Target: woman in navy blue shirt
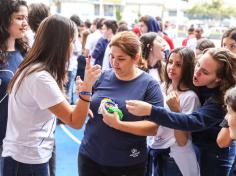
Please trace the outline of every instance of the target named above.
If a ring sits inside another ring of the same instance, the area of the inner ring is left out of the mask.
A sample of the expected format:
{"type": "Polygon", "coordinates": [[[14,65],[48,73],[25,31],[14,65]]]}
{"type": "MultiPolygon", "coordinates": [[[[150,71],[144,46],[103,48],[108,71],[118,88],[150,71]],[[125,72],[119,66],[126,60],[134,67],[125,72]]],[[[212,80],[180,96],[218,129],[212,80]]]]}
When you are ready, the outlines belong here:
{"type": "Polygon", "coordinates": [[[163,106],[163,98],[158,83],[149,75],[140,69],[138,66],[143,65],[141,54],[141,44],[138,38],[134,33],[126,31],[116,34],[112,39],[109,45],[111,47],[110,62],[112,66],[112,69],[104,71],[99,79],[93,87],[93,93],[90,107],[94,115],[94,118],[90,118],[87,123],[79,153],[79,176],[118,176],[122,175],[131,176],[143,176],[145,172],[145,165],[147,157],[146,139],[145,135],[152,135],[156,134],[157,127],[155,123],[148,121],[142,126],[142,130],[135,131],[134,135],[126,132],[122,132],[106,125],[103,121],[103,117],[99,109],[101,102],[104,98],[112,99],[123,112],[123,121],[137,121],[144,120],[129,113],[125,107],[125,99],[136,99],[146,101],[155,106],[163,106]]]}

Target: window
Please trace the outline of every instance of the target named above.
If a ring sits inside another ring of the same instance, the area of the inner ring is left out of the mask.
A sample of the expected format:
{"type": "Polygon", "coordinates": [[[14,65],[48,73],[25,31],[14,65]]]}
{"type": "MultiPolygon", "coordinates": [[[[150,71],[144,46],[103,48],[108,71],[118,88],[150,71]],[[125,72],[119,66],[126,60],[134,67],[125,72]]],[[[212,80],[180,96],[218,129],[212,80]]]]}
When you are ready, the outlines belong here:
{"type": "Polygon", "coordinates": [[[168,11],[169,15],[170,16],[177,16],[177,10],[170,10],[168,11]]]}
{"type": "Polygon", "coordinates": [[[112,5],[104,5],[104,16],[108,16],[113,17],[114,15],[113,14],[113,10],[114,6],[112,5]]]}
{"type": "Polygon", "coordinates": [[[94,4],[94,15],[96,16],[100,16],[100,5],[98,4],[94,4]]]}

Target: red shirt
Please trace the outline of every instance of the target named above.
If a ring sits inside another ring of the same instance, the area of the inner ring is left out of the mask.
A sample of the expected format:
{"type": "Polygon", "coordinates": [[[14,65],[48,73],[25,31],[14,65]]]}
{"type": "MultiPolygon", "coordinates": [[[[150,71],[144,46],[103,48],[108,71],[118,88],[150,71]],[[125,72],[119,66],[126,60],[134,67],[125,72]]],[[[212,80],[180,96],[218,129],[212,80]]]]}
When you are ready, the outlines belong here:
{"type": "Polygon", "coordinates": [[[171,50],[174,49],[174,45],[173,40],[166,35],[164,33],[163,39],[164,37],[164,39],[169,45],[171,50]]]}

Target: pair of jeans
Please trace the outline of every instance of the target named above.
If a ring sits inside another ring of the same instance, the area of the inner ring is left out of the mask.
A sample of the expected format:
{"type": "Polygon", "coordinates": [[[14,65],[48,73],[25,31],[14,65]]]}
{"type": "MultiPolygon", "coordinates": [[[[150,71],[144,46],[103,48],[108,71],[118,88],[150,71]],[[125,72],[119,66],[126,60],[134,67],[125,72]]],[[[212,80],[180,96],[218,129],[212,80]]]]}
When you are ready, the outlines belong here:
{"type": "Polygon", "coordinates": [[[181,172],[175,162],[174,158],[173,158],[169,156],[170,150],[170,148],[164,149],[153,149],[149,147],[148,148],[148,160],[147,167],[146,176],[182,176],[181,172]]]}
{"type": "Polygon", "coordinates": [[[3,160],[3,176],[39,176],[49,176],[48,161],[47,163],[39,164],[27,164],[19,162],[15,160],[10,157],[4,157],[3,160]]]}
{"type": "Polygon", "coordinates": [[[0,145],[0,176],[3,176],[3,157],[1,156],[2,152],[2,148],[3,150],[2,145],[0,145]]]}
{"type": "Polygon", "coordinates": [[[72,71],[68,71],[67,77],[68,75],[68,81],[66,85],[66,91],[68,98],[68,102],[71,104],[75,104],[77,99],[76,90],[75,91],[76,87],[75,83],[76,75],[76,71],[78,70],[74,69],[72,71]]]}
{"type": "Polygon", "coordinates": [[[54,143],[53,151],[52,152],[52,156],[49,161],[49,170],[50,176],[55,176],[56,174],[56,143],[54,143]]]}
{"type": "Polygon", "coordinates": [[[199,154],[199,160],[200,166],[201,176],[229,176],[234,160],[236,152],[236,143],[234,142],[232,142],[231,146],[224,149],[221,149],[217,147],[213,146],[205,145],[200,145],[202,146],[197,145],[198,150],[199,154]]]}
{"type": "Polygon", "coordinates": [[[235,157],[233,165],[230,172],[229,176],[235,176],[236,174],[236,157],[235,157]]]}
{"type": "Polygon", "coordinates": [[[126,166],[122,166],[118,167],[114,166],[107,166],[101,165],[97,163],[85,155],[79,154],[78,158],[78,162],[79,176],[144,176],[145,170],[145,163],[135,164],[137,165],[126,166]]]}

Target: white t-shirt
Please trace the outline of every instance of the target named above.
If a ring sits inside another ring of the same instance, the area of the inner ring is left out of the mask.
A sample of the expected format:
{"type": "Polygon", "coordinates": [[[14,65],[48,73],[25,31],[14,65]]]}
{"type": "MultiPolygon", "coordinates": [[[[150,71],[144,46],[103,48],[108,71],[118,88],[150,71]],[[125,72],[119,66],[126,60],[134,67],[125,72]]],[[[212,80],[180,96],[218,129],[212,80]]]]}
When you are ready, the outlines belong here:
{"type": "Polygon", "coordinates": [[[56,124],[56,120],[52,113],[47,109],[66,100],[53,77],[49,73],[45,71],[39,71],[31,74],[24,79],[16,92],[17,83],[13,88],[12,92],[9,96],[8,111],[8,118],[6,135],[3,141],[3,151],[2,156],[5,157],[10,156],[15,160],[19,162],[31,164],[39,164],[47,162],[51,157],[52,152],[54,143],[54,132],[56,124]]]}
{"type": "Polygon", "coordinates": [[[73,51],[71,56],[70,59],[68,70],[69,71],[77,70],[78,60],[77,62],[78,56],[82,54],[82,45],[78,39],[74,42],[73,47],[73,51]]]}
{"type": "MultiPolygon", "coordinates": [[[[174,134],[174,129],[171,129],[163,126],[159,126],[156,136],[149,136],[147,142],[148,142],[148,146],[154,149],[163,149],[171,147],[170,148],[170,156],[173,157],[183,176],[198,176],[200,175],[200,171],[195,153],[192,144],[191,139],[188,140],[186,145],[184,146],[179,146],[176,142],[176,140],[174,134]]],[[[181,92],[179,96],[180,100],[180,112],[187,114],[189,114],[196,110],[200,105],[200,102],[198,97],[194,91],[190,90],[183,92],[181,92]]],[[[168,108],[167,104],[166,106],[165,104],[166,108],[168,108]]],[[[165,100],[165,95],[164,98],[165,100]]]]}
{"type": "MultiPolygon", "coordinates": [[[[148,146],[154,149],[163,149],[167,148],[171,146],[175,143],[176,140],[174,134],[174,130],[170,128],[162,126],[159,126],[156,136],[148,136],[148,141],[147,139],[148,146]]],[[[180,100],[180,106],[181,110],[180,112],[187,114],[188,114],[194,111],[200,106],[200,102],[198,97],[194,91],[188,90],[189,91],[181,92],[179,96],[180,100]]],[[[169,109],[167,105],[165,103],[165,107],[168,109],[169,109]]],[[[163,92],[164,97],[164,101],[166,99],[164,93],[163,92]]]]}
{"type": "Polygon", "coordinates": [[[191,48],[194,52],[195,53],[196,53],[197,39],[196,38],[192,38],[188,40],[187,41],[187,47],[191,48]]]}
{"type": "Polygon", "coordinates": [[[28,42],[30,48],[31,48],[34,42],[35,38],[35,33],[30,29],[29,28],[26,32],[25,36],[28,42]]]}
{"type": "Polygon", "coordinates": [[[85,49],[88,49],[89,50],[89,54],[91,55],[95,47],[98,40],[102,37],[102,32],[101,34],[100,30],[97,30],[93,33],[89,34],[87,40],[86,39],[85,49]]]}
{"type": "Polygon", "coordinates": [[[161,85],[161,81],[159,73],[157,69],[158,68],[151,68],[153,69],[149,69],[149,75],[151,75],[159,84],[160,85],[161,85]]]}
{"type": "Polygon", "coordinates": [[[105,53],[103,59],[102,70],[106,70],[111,68],[110,59],[111,47],[110,49],[109,43],[106,48],[105,53]]]}

